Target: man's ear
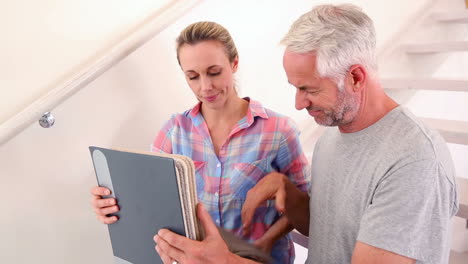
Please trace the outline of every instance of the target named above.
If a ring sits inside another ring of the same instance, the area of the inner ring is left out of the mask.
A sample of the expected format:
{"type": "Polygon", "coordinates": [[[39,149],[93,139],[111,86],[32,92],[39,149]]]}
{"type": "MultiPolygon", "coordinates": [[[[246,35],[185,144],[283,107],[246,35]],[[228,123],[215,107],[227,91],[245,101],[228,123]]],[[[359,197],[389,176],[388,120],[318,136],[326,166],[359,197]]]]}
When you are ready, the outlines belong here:
{"type": "Polygon", "coordinates": [[[357,64],[351,66],[348,72],[347,80],[351,86],[353,90],[353,92],[360,92],[364,87],[367,80],[367,72],[363,65],[357,64]]]}

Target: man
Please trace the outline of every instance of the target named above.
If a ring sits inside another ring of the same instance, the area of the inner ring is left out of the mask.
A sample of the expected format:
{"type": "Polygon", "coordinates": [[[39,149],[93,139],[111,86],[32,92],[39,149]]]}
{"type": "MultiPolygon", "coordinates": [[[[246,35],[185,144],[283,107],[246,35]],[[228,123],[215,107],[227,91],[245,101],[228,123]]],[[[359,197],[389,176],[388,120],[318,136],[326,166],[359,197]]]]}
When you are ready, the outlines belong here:
{"type": "MultiPolygon", "coordinates": [[[[440,135],[424,126],[405,108],[399,105],[385,94],[378,80],[375,53],[375,31],[371,19],[358,8],[351,5],[322,5],[303,15],[294,23],[283,41],[286,47],[283,59],[283,64],[289,82],[296,87],[296,106],[297,110],[306,109],[320,125],[330,126],[316,144],[312,164],[310,194],[300,192],[283,174],[275,173],[267,175],[250,191],[243,208],[244,229],[248,232],[256,206],[268,199],[275,199],[278,210],[286,214],[293,226],[302,233],[309,236],[308,263],[354,263],[447,263],[449,251],[449,221],[458,209],[453,163],[446,145],[440,135]]],[[[207,230],[207,238],[202,242],[192,241],[162,229],[155,238],[158,251],[166,262],[175,261],[182,263],[249,263],[244,259],[236,258],[229,253],[202,209],[198,208],[201,221],[207,230]]]]}

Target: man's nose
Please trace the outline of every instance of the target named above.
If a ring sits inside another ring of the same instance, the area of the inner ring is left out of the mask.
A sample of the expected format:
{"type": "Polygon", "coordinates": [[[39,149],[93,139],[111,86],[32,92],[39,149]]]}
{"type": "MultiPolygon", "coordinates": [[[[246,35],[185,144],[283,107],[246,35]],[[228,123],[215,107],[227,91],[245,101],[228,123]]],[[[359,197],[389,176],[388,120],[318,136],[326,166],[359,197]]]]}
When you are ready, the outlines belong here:
{"type": "Polygon", "coordinates": [[[307,108],[311,105],[311,101],[306,97],[306,93],[305,92],[298,89],[296,92],[295,101],[295,107],[297,110],[301,110],[305,108],[307,108]]]}

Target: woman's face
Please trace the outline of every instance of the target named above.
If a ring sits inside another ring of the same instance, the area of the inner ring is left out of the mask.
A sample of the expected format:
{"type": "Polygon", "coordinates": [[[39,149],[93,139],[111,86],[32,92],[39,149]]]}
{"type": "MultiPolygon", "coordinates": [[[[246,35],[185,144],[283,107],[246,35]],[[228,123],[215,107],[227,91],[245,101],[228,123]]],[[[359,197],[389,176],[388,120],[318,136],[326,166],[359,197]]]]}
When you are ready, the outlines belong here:
{"type": "Polygon", "coordinates": [[[188,84],[199,101],[206,107],[214,109],[220,109],[225,105],[228,99],[236,95],[234,88],[234,74],[237,69],[238,61],[237,57],[231,64],[226,54],[222,43],[215,41],[203,41],[193,45],[184,44],[179,50],[179,57],[180,63],[188,84]]]}

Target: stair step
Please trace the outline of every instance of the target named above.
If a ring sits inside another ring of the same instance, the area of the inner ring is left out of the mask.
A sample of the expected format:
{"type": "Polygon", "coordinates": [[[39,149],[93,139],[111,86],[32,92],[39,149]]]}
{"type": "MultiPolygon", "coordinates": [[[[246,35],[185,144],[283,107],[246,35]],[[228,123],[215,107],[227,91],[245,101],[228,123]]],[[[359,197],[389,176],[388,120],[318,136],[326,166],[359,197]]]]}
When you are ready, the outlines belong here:
{"type": "Polygon", "coordinates": [[[459,209],[456,215],[457,216],[468,220],[468,205],[464,204],[459,204],[459,209]]]}
{"type": "Polygon", "coordinates": [[[432,16],[433,19],[439,22],[448,23],[468,23],[468,11],[462,10],[460,11],[456,10],[458,11],[442,12],[434,13],[432,16]]]}
{"type": "Polygon", "coordinates": [[[309,237],[305,236],[295,229],[289,234],[291,234],[293,242],[303,247],[308,248],[308,238],[309,237]]]}
{"type": "Polygon", "coordinates": [[[466,260],[468,259],[468,251],[460,251],[452,250],[451,249],[450,254],[449,264],[466,264],[466,260]]]}
{"type": "Polygon", "coordinates": [[[439,131],[439,132],[448,143],[460,144],[464,145],[468,145],[468,122],[463,121],[447,120],[443,119],[421,118],[422,121],[430,127],[439,131]]]}
{"type": "Polygon", "coordinates": [[[408,53],[434,53],[449,52],[468,51],[468,41],[448,41],[450,42],[430,43],[410,44],[406,44],[402,45],[402,48],[408,53]]]}
{"type": "Polygon", "coordinates": [[[462,91],[468,92],[468,80],[455,80],[433,79],[399,79],[385,78],[381,80],[382,87],[389,89],[406,89],[429,90],[454,91],[462,91]]]}
{"type": "Polygon", "coordinates": [[[457,214],[458,217],[461,217],[468,220],[468,179],[459,177],[456,178],[457,185],[459,192],[458,191],[459,203],[459,210],[457,214]]]}

